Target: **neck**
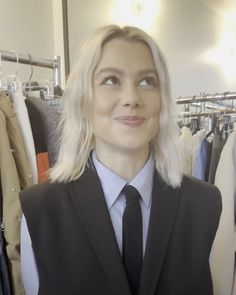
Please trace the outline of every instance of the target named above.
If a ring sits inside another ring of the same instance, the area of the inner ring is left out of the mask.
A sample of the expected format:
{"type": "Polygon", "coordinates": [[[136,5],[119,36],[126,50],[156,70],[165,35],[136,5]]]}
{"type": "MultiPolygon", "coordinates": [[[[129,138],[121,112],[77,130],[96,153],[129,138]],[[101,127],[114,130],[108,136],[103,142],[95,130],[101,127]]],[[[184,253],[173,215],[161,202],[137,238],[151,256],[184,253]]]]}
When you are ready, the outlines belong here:
{"type": "Polygon", "coordinates": [[[149,157],[149,149],[140,150],[136,151],[132,150],[128,151],[115,151],[114,149],[110,150],[105,150],[104,147],[101,150],[97,145],[95,149],[96,153],[97,159],[104,165],[116,174],[128,182],[132,180],[144,166],[149,157]]]}

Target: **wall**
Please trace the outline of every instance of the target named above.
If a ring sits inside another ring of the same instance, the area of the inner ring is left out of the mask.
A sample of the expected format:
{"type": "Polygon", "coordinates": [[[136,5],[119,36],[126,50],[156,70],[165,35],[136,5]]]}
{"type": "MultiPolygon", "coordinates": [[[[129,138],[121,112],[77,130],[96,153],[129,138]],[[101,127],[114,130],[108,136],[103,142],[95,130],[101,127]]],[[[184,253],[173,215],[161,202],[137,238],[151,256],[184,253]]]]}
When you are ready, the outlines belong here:
{"type": "MultiPolygon", "coordinates": [[[[173,97],[199,94],[203,92],[210,93],[229,91],[236,91],[236,5],[234,0],[122,0],[100,0],[95,2],[91,0],[68,0],[69,24],[69,42],[71,66],[75,63],[78,45],[86,36],[102,25],[112,23],[137,25],[146,30],[155,38],[166,56],[171,78],[173,97]]],[[[61,0],[23,0],[19,1],[9,0],[0,0],[0,49],[7,50],[14,50],[25,54],[30,53],[33,57],[44,58],[52,58],[56,53],[62,57],[62,66],[64,61],[61,0]]],[[[33,79],[52,79],[52,70],[34,67],[33,79]]],[[[16,64],[3,61],[3,69],[6,75],[16,72],[16,64]]],[[[28,80],[30,73],[30,66],[20,65],[20,78],[24,81],[28,80]]]]}
{"type": "Polygon", "coordinates": [[[70,54],[71,65],[73,66],[77,55],[77,48],[82,39],[96,29],[97,27],[111,23],[116,23],[122,25],[136,25],[148,31],[157,41],[166,57],[171,79],[173,97],[195,95],[202,93],[212,93],[230,91],[236,91],[236,18],[234,14],[236,10],[236,3],[232,0],[137,0],[130,1],[126,0],[101,0],[97,1],[89,0],[68,0],[69,22],[69,32],[70,54]]]}
{"type": "MultiPolygon", "coordinates": [[[[60,45],[63,41],[56,28],[61,26],[60,17],[60,7],[61,1],[43,0],[22,0],[18,1],[12,0],[0,0],[0,49],[5,50],[14,50],[17,52],[24,54],[30,54],[34,57],[39,58],[52,58],[56,54],[64,54],[60,45]]],[[[52,70],[35,67],[34,68],[32,80],[52,80],[52,70]]],[[[20,68],[19,76],[23,82],[28,80],[31,72],[30,66],[21,64],[20,68]]],[[[16,73],[16,64],[2,61],[3,70],[5,75],[16,73]]]]}

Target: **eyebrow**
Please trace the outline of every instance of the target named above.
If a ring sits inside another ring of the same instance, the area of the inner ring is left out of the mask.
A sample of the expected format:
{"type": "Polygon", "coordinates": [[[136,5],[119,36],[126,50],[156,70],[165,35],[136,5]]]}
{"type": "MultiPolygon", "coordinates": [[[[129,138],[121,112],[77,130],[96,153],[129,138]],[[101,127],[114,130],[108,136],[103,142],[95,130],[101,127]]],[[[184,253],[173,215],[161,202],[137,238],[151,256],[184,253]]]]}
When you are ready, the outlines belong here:
{"type": "Polygon", "coordinates": [[[96,74],[96,77],[100,76],[102,74],[107,73],[111,73],[120,75],[124,75],[123,71],[120,70],[115,68],[107,67],[108,68],[103,68],[99,70],[96,74]]]}
{"type": "MultiPolygon", "coordinates": [[[[106,67],[108,68],[103,68],[97,72],[95,76],[98,77],[102,74],[106,73],[110,73],[117,74],[121,76],[124,76],[124,72],[123,71],[116,68],[106,67]]],[[[149,74],[153,74],[157,76],[158,78],[158,74],[156,70],[151,68],[150,69],[146,69],[139,71],[139,75],[149,74]]]]}
{"type": "Polygon", "coordinates": [[[142,70],[138,73],[141,75],[146,74],[153,74],[157,76],[158,78],[158,74],[156,70],[157,69],[144,69],[146,70],[142,70]]]}

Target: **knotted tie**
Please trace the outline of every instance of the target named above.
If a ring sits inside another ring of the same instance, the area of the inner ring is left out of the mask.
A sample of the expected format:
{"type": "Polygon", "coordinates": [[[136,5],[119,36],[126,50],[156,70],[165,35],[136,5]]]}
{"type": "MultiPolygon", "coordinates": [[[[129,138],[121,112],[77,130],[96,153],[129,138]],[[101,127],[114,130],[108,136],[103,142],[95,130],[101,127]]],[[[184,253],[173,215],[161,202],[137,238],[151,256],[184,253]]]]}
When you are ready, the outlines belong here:
{"type": "Polygon", "coordinates": [[[126,200],[126,207],[123,214],[123,261],[130,287],[133,295],[137,293],[139,285],[140,277],[142,268],[143,254],[143,246],[142,223],[142,215],[139,200],[140,196],[139,192],[132,186],[126,185],[123,190],[126,200]]]}

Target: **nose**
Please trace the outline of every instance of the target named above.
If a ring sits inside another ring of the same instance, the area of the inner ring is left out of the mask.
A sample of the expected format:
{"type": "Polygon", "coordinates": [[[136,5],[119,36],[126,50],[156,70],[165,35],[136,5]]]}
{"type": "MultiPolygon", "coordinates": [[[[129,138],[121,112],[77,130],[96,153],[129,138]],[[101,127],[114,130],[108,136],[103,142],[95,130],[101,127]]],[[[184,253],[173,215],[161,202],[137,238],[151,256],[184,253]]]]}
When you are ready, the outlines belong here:
{"type": "Polygon", "coordinates": [[[132,108],[136,108],[136,107],[140,106],[141,102],[140,92],[139,94],[138,90],[137,87],[136,87],[133,85],[128,85],[123,89],[122,94],[122,105],[124,106],[128,106],[132,108]]]}

